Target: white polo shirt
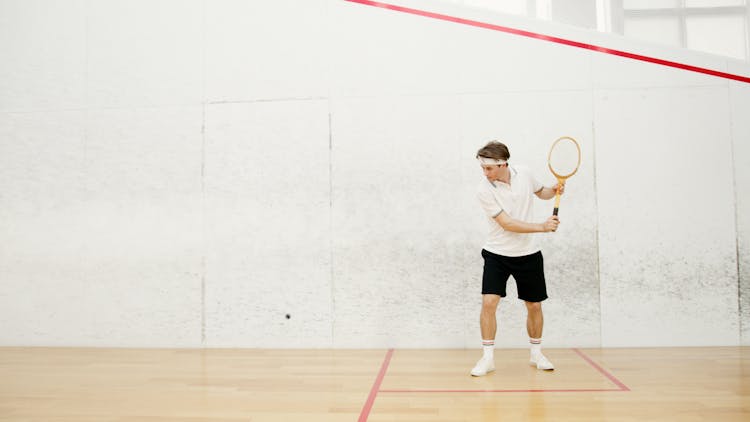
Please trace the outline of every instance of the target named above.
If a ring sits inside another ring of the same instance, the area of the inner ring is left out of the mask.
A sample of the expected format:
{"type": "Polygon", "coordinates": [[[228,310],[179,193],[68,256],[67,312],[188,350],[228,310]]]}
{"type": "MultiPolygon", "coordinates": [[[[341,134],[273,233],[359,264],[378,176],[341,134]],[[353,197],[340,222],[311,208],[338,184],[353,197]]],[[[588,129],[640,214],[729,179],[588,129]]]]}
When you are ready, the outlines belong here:
{"type": "Polygon", "coordinates": [[[496,181],[492,183],[484,177],[480,184],[477,196],[489,222],[489,235],[485,244],[484,249],[495,254],[512,257],[530,255],[540,250],[535,243],[533,233],[517,233],[504,230],[494,218],[502,212],[514,219],[526,222],[532,222],[533,215],[534,193],[543,188],[542,184],[533,177],[528,168],[521,166],[509,166],[510,174],[510,184],[496,181]]]}

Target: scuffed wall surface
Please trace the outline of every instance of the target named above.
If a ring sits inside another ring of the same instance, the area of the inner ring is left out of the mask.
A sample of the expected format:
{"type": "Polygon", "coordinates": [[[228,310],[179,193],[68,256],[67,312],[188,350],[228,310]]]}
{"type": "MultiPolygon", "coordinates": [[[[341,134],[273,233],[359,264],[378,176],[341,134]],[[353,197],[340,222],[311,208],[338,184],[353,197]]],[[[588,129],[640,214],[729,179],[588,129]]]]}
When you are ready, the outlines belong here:
{"type": "Polygon", "coordinates": [[[200,108],[168,108],[147,110],[104,110],[93,112],[52,112],[4,113],[0,119],[2,200],[0,271],[4,344],[103,346],[194,346],[200,317],[201,231],[187,229],[200,226],[200,114],[200,108]]]}
{"type": "Polygon", "coordinates": [[[602,312],[602,342],[603,346],[735,344],[738,331],[736,257],[734,243],[734,218],[730,135],[728,122],[727,87],[722,85],[684,89],[654,88],[618,90],[612,88],[597,92],[597,185],[599,189],[599,247],[601,270],[602,312]]]}
{"type": "Polygon", "coordinates": [[[326,101],[302,101],[261,102],[213,105],[207,108],[205,178],[205,337],[208,345],[224,347],[251,347],[260,345],[277,348],[310,347],[331,347],[330,235],[328,106],[326,101]]]}
{"type": "Polygon", "coordinates": [[[400,347],[449,347],[464,344],[465,329],[463,325],[467,275],[475,273],[475,266],[466,262],[467,249],[471,247],[471,239],[465,234],[467,204],[463,201],[460,174],[463,153],[458,144],[458,106],[452,98],[432,97],[393,98],[337,100],[333,105],[333,235],[334,283],[336,317],[334,328],[335,346],[360,347],[364,344],[390,344],[400,347]]]}
{"type": "MultiPolygon", "coordinates": [[[[750,85],[732,82],[729,89],[730,103],[731,108],[730,112],[734,160],[733,165],[735,180],[736,215],[737,223],[737,247],[739,282],[739,307],[741,330],[741,345],[750,345],[750,197],[748,193],[750,189],[750,121],[747,117],[750,110],[750,85]]],[[[739,72],[749,70],[747,65],[738,65],[732,69],[739,72]]]]}

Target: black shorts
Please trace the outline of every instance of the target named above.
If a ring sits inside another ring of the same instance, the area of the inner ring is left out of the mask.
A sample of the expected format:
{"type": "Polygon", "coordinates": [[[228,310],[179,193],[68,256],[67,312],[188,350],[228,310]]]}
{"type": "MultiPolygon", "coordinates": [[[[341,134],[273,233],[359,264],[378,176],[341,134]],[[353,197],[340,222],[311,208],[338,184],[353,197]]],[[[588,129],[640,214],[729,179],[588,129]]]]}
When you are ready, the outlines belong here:
{"type": "Polygon", "coordinates": [[[546,288],[543,265],[543,259],[541,251],[526,256],[512,257],[503,256],[492,253],[483,249],[482,254],[484,261],[484,265],[482,285],[482,294],[494,294],[505,298],[507,279],[512,275],[516,282],[519,299],[529,302],[540,302],[548,298],[546,288]]]}

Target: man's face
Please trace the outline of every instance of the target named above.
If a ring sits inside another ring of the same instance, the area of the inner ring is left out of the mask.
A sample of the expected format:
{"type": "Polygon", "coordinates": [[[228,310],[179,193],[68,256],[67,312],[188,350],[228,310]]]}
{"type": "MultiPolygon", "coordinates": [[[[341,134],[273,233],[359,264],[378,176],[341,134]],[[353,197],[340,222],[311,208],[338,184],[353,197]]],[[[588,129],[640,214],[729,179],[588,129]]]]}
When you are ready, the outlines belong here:
{"type": "Polygon", "coordinates": [[[483,172],[485,177],[491,182],[497,181],[503,179],[507,173],[507,163],[500,165],[482,165],[483,172]]]}

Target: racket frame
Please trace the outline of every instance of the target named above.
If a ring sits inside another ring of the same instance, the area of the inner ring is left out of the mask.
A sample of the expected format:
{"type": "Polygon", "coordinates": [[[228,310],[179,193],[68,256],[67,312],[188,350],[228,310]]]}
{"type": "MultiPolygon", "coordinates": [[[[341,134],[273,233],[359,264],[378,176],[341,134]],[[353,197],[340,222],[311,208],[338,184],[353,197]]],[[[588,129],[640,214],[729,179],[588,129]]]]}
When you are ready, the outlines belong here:
{"type": "MultiPolygon", "coordinates": [[[[573,138],[569,136],[562,136],[553,142],[552,146],[550,148],[548,156],[548,166],[550,170],[557,179],[560,186],[564,186],[567,179],[574,175],[579,169],[581,161],[581,151],[578,142],[573,138]],[[575,169],[570,173],[566,175],[559,174],[553,168],[551,163],[552,153],[556,145],[562,140],[568,140],[572,141],[576,148],[578,157],[575,169]]],[[[560,194],[559,189],[556,192],[555,203],[553,213],[554,217],[558,215],[560,200],[560,194]]]]}

